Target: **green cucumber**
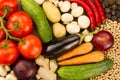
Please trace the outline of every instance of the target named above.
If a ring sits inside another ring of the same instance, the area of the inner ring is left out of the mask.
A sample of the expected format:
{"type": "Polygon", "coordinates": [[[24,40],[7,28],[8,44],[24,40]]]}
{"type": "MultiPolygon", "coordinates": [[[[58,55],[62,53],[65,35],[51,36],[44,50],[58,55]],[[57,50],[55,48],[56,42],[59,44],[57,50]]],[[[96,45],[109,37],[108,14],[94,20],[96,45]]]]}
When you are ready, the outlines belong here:
{"type": "Polygon", "coordinates": [[[24,11],[30,15],[33,20],[34,23],[36,24],[38,32],[40,37],[43,42],[43,43],[47,43],[51,41],[53,37],[52,34],[52,30],[49,23],[47,19],[44,11],[41,7],[42,6],[40,6],[33,0],[21,0],[21,5],[24,11]]]}
{"type": "Polygon", "coordinates": [[[63,78],[67,80],[79,80],[90,79],[88,78],[94,77],[100,74],[101,73],[105,72],[111,68],[113,64],[113,61],[110,59],[104,59],[106,60],[97,63],[89,64],[82,65],[70,66],[64,66],[59,68],[58,71],[58,75],[63,78]]]}

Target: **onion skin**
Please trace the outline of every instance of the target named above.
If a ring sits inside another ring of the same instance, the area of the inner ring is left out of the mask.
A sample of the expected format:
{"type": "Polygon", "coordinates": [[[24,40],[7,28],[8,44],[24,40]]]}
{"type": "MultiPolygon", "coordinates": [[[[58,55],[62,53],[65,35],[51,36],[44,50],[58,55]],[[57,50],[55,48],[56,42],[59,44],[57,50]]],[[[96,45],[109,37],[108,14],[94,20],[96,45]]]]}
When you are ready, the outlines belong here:
{"type": "Polygon", "coordinates": [[[19,80],[28,80],[34,77],[37,71],[37,68],[35,62],[31,60],[25,59],[20,59],[17,61],[16,62],[13,66],[13,70],[16,76],[19,80]]]}
{"type": "Polygon", "coordinates": [[[97,50],[104,51],[106,51],[112,47],[114,43],[114,38],[112,34],[107,31],[103,30],[101,31],[100,31],[96,34],[94,36],[92,42],[94,46],[97,50]]]}

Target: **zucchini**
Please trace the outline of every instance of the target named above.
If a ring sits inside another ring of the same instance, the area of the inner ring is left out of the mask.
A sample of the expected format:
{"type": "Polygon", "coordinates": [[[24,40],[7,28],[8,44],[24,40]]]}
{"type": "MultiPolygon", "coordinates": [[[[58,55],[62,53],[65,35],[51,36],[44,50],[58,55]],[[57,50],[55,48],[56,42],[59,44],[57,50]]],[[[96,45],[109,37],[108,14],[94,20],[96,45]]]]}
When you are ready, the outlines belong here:
{"type": "Polygon", "coordinates": [[[33,0],[21,0],[21,5],[24,11],[30,15],[33,20],[34,23],[36,24],[38,32],[40,37],[43,42],[43,43],[47,43],[51,41],[53,37],[52,34],[52,30],[49,23],[47,19],[44,11],[41,7],[42,6],[40,6],[33,0]]]}
{"type": "Polygon", "coordinates": [[[114,62],[110,59],[104,59],[106,60],[97,63],[91,64],[80,65],[72,66],[64,66],[59,68],[58,71],[58,75],[63,78],[67,80],[82,80],[97,76],[98,75],[101,73],[102,73],[108,70],[112,67],[113,63],[114,62]]]}

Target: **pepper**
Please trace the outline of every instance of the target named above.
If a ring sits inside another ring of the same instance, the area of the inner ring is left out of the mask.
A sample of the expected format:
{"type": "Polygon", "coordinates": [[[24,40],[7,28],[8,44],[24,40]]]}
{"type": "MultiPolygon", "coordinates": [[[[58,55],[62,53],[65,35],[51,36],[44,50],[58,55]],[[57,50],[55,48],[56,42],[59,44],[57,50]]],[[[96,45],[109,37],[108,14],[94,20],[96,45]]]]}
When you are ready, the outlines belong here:
{"type": "Polygon", "coordinates": [[[77,3],[79,5],[83,7],[87,14],[89,18],[91,23],[90,28],[94,29],[96,26],[95,20],[95,16],[91,9],[86,3],[81,0],[68,0],[68,1],[77,3]]]}
{"type": "Polygon", "coordinates": [[[106,20],[106,18],[103,7],[99,0],[94,0],[95,3],[100,14],[102,21],[106,20]]]}
{"type": "Polygon", "coordinates": [[[78,35],[72,34],[74,35],[70,35],[58,40],[56,40],[50,43],[45,45],[43,48],[43,54],[45,54],[49,56],[50,57],[55,57],[53,56],[57,57],[63,54],[59,54],[65,52],[66,52],[74,48],[79,45],[80,41],[80,37],[78,35]]]}
{"type": "Polygon", "coordinates": [[[101,20],[100,13],[99,13],[97,8],[95,4],[94,4],[92,0],[84,0],[87,5],[88,3],[89,7],[91,7],[92,10],[95,16],[96,24],[97,26],[101,24],[101,20]]]}

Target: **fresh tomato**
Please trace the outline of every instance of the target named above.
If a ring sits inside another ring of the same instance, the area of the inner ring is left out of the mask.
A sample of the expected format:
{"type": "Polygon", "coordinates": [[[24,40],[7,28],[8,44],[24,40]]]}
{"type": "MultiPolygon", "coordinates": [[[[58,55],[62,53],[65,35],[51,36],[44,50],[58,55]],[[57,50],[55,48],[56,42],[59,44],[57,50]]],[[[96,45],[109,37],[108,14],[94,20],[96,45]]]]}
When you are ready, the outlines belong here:
{"type": "Polygon", "coordinates": [[[5,37],[5,33],[3,29],[0,29],[0,41],[4,39],[5,37]]]}
{"type": "Polygon", "coordinates": [[[7,11],[7,16],[8,16],[13,13],[17,11],[18,9],[18,0],[0,0],[0,17],[4,15],[6,9],[7,11]]]}
{"type": "Polygon", "coordinates": [[[8,18],[8,22],[6,24],[6,28],[9,30],[11,30],[10,33],[12,36],[19,37],[20,38],[25,36],[31,33],[33,28],[33,24],[32,20],[28,14],[22,11],[18,11],[20,12],[16,12],[13,14],[8,18]]]}
{"type": "Polygon", "coordinates": [[[11,40],[6,40],[8,41],[4,40],[0,42],[0,64],[9,65],[10,65],[15,62],[19,55],[19,52],[17,47],[15,43],[11,40]]]}
{"type": "Polygon", "coordinates": [[[30,34],[31,35],[27,35],[27,36],[23,38],[23,41],[18,43],[18,48],[20,52],[25,58],[32,59],[37,57],[41,54],[42,50],[42,42],[41,41],[36,35],[30,34]]]}

